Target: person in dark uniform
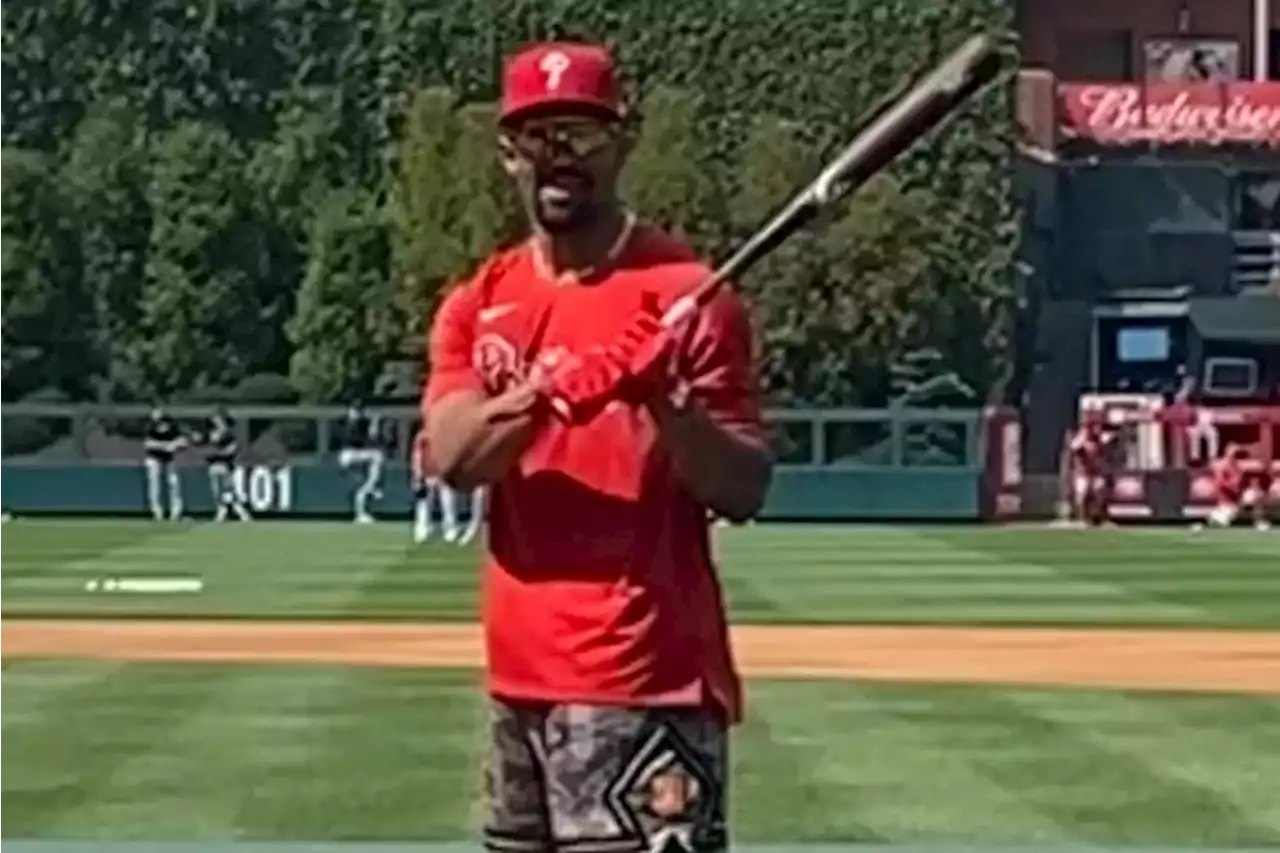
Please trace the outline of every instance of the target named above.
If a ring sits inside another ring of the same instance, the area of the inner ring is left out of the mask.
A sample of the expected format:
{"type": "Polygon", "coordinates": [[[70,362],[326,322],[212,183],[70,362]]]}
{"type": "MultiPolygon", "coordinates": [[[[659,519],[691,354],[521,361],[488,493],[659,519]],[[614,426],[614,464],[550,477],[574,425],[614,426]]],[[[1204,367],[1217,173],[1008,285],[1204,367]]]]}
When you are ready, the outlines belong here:
{"type": "Polygon", "coordinates": [[[175,458],[179,450],[186,446],[187,440],[176,422],[158,405],[151,412],[144,440],[144,461],[147,485],[147,494],[150,511],[156,520],[164,520],[166,516],[166,502],[168,506],[167,517],[173,520],[180,519],[183,513],[183,496],[175,458]]]}
{"type": "Polygon", "coordinates": [[[229,512],[234,512],[240,521],[252,521],[252,516],[245,504],[240,484],[235,478],[236,459],[238,452],[238,442],[232,421],[224,411],[219,410],[211,417],[209,431],[206,437],[206,459],[211,492],[215,508],[215,521],[222,522],[226,520],[229,512]]]}
{"type": "Polygon", "coordinates": [[[381,422],[377,415],[369,415],[361,403],[356,402],[349,410],[342,434],[342,443],[339,456],[339,463],[348,470],[355,470],[359,483],[353,497],[353,508],[354,520],[358,523],[370,523],[375,520],[369,510],[369,502],[381,497],[381,484],[386,451],[381,422]]]}

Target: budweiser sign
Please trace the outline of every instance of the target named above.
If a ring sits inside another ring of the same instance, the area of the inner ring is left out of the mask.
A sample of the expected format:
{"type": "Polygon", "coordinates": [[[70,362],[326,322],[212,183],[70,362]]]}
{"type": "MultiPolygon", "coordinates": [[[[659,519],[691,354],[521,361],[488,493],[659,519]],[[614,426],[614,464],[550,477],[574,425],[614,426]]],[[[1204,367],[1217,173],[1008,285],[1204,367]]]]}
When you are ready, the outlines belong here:
{"type": "Polygon", "coordinates": [[[1156,142],[1161,143],[1249,143],[1280,145],[1280,83],[1240,83],[1222,84],[1189,84],[1169,83],[1100,85],[1088,84],[1065,84],[1059,87],[1063,110],[1063,130],[1066,135],[1091,139],[1106,143],[1156,142]]]}

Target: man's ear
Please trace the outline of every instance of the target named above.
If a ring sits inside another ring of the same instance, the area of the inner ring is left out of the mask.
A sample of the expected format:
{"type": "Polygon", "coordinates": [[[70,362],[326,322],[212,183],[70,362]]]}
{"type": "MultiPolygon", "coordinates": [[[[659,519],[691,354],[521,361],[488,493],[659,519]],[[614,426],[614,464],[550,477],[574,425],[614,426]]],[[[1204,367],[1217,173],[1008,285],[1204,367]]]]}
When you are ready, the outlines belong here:
{"type": "Polygon", "coordinates": [[[625,111],[620,122],[619,137],[620,145],[625,155],[629,155],[638,142],[643,127],[642,116],[638,108],[632,106],[625,111]]]}
{"type": "Polygon", "coordinates": [[[618,170],[624,168],[639,140],[639,125],[637,121],[625,120],[620,124],[617,134],[615,144],[618,170]]]}

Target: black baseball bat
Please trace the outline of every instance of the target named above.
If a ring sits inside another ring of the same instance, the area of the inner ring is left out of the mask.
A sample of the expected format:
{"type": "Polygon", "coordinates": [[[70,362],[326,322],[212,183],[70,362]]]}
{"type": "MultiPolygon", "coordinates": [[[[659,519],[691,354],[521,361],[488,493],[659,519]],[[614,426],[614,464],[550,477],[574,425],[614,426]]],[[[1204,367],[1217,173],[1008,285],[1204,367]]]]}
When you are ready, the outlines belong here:
{"type": "Polygon", "coordinates": [[[844,149],[814,179],[689,294],[673,303],[662,318],[667,328],[678,326],[716,295],[723,285],[733,280],[823,211],[834,206],[866,183],[921,138],[939,127],[970,99],[996,79],[1005,65],[993,39],[982,33],[969,38],[934,69],[908,88],[898,101],[883,106],[844,149]]]}

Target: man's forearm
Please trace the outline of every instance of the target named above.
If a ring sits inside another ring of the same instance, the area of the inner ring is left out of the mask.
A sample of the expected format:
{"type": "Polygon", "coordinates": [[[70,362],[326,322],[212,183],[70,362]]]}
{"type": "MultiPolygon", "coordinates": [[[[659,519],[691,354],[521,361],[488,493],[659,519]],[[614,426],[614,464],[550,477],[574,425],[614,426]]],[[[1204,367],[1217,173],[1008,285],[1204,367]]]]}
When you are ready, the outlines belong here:
{"type": "Polygon", "coordinates": [[[755,437],[741,434],[716,422],[706,411],[694,403],[678,409],[663,397],[648,405],[657,426],[661,441],[672,457],[677,473],[694,497],[719,515],[732,521],[745,521],[756,515],[762,508],[772,476],[772,456],[767,446],[755,437]]]}
{"type": "Polygon", "coordinates": [[[491,483],[501,478],[533,442],[542,426],[542,417],[532,406],[532,398],[513,392],[492,399],[464,393],[447,398],[428,412],[427,426],[433,460],[443,480],[454,488],[468,490],[491,483]]]}
{"type": "Polygon", "coordinates": [[[480,430],[452,473],[447,471],[442,478],[452,487],[462,490],[470,490],[496,482],[506,474],[534,441],[540,426],[532,415],[523,415],[500,423],[491,423],[480,430]]]}

